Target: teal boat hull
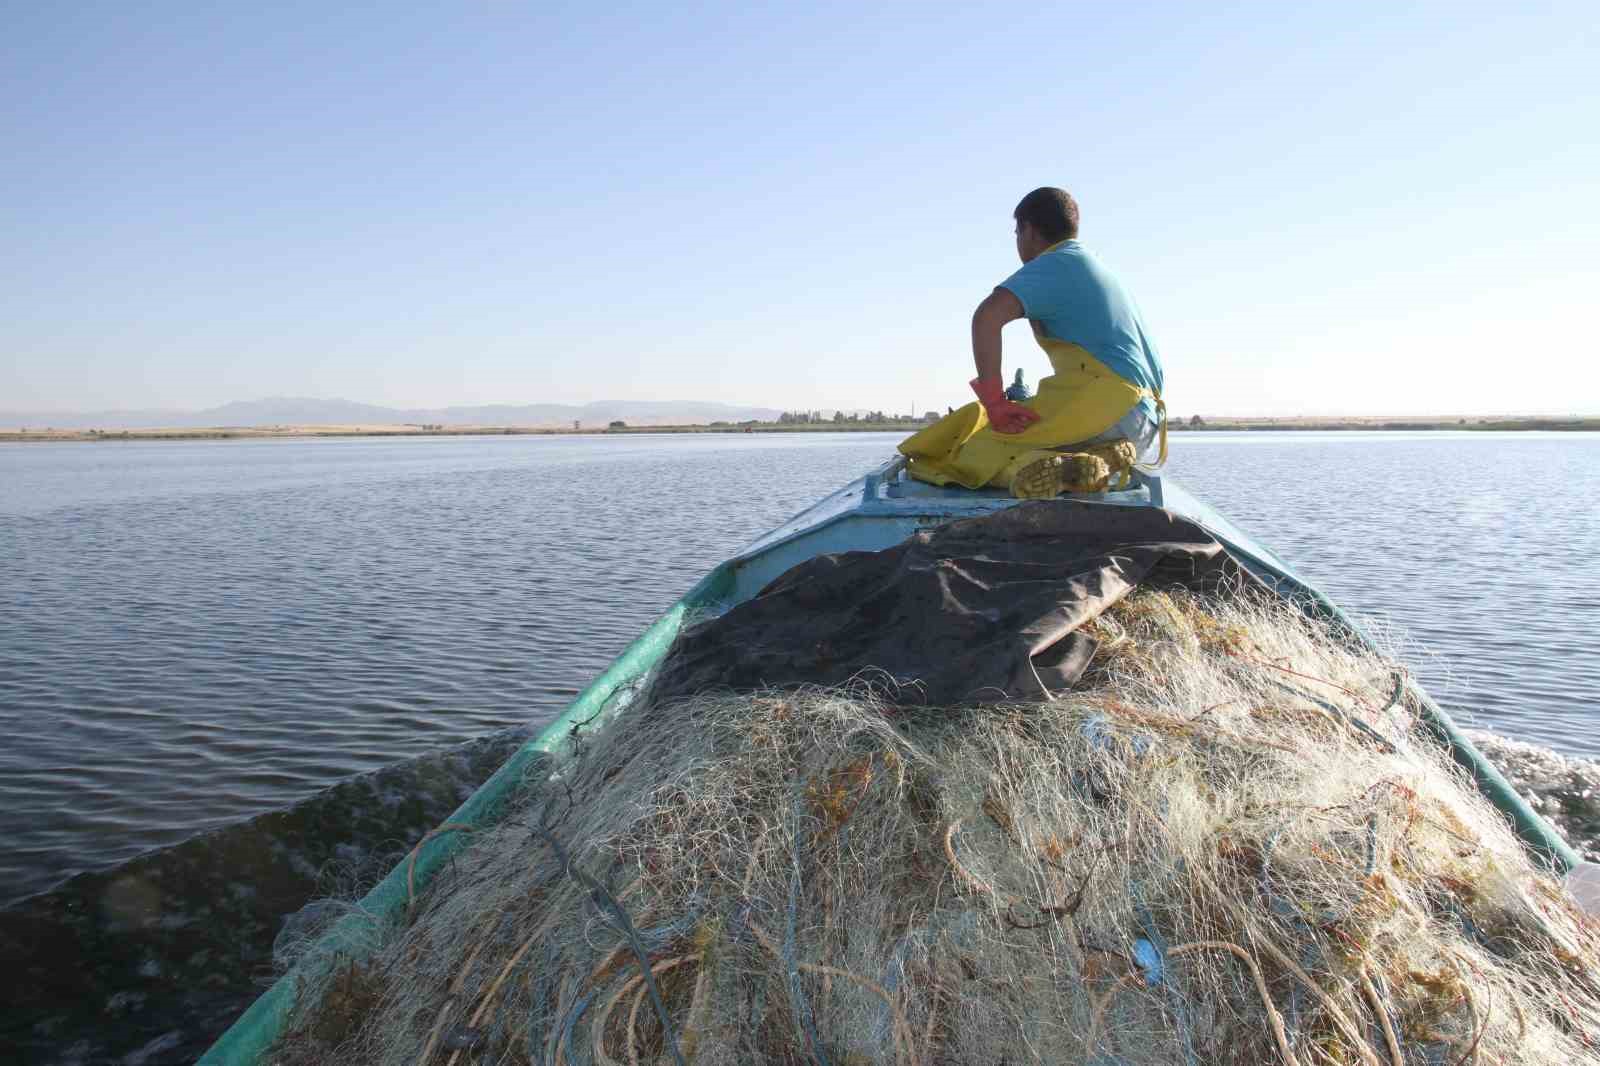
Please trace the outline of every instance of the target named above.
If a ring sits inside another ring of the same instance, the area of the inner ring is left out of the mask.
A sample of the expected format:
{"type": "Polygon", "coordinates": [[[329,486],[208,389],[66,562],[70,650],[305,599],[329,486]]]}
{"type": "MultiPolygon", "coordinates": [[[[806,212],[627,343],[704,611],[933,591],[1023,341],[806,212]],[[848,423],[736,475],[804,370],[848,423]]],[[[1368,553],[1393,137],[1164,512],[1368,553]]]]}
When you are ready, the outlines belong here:
{"type": "MultiPolygon", "coordinates": [[[[627,695],[667,651],[686,620],[743,602],[795,565],[822,554],[888,548],[921,529],[1015,505],[1017,501],[1004,492],[933,487],[904,477],[904,460],[896,458],[807,508],[713,569],[626,648],[556,719],[518,751],[448,819],[452,825],[492,824],[533,764],[553,754],[577,725],[625,708],[627,695]]],[[[1370,647],[1372,639],[1333,602],[1264,545],[1168,477],[1138,475],[1129,489],[1073,499],[1097,504],[1163,507],[1204,527],[1244,565],[1283,596],[1342,628],[1349,638],[1370,647]]],[[[1404,682],[1429,732],[1471,774],[1486,797],[1505,814],[1531,852],[1560,876],[1578,863],[1578,856],[1524,801],[1451,720],[1413,680],[1404,682]]],[[[467,833],[446,830],[425,840],[411,862],[401,864],[363,898],[358,908],[326,933],[322,959],[336,951],[360,958],[374,948],[382,924],[466,842],[467,833]]],[[[301,975],[293,970],[271,986],[199,1060],[203,1066],[242,1066],[258,1062],[278,1037],[294,1005],[301,975]]]]}

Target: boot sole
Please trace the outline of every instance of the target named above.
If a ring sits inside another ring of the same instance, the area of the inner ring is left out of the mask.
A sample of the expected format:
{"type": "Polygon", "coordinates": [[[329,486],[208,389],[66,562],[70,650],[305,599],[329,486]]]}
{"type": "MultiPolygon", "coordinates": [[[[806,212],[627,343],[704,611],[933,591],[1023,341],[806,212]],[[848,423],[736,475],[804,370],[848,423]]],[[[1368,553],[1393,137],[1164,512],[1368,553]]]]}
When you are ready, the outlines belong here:
{"type": "Polygon", "coordinates": [[[1043,455],[1019,468],[1013,476],[1009,486],[1010,495],[1018,499],[1035,499],[1050,498],[1068,492],[1096,492],[1104,490],[1109,481],[1110,467],[1103,458],[1087,453],[1075,452],[1043,455]]]}

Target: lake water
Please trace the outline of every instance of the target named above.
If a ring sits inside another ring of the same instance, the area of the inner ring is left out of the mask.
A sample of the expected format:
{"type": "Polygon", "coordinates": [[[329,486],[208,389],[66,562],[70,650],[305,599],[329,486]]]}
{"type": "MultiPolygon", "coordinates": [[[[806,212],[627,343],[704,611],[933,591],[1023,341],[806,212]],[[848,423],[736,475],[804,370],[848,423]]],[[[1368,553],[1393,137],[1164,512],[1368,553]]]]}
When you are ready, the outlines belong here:
{"type": "MultiPolygon", "coordinates": [[[[0,877],[0,906],[49,889],[79,871],[114,871],[140,855],[179,855],[192,893],[214,895],[237,869],[225,834],[175,849],[202,830],[274,833],[272,845],[238,845],[241,856],[312,835],[332,844],[281,864],[311,869],[396,799],[380,790],[327,807],[292,806],[351,776],[418,759],[384,787],[403,794],[445,773],[436,753],[452,753],[436,810],[447,809],[525,729],[552,718],[623,646],[717,561],[891,453],[895,435],[514,437],[0,445],[0,877]]],[[[1584,434],[1195,434],[1174,435],[1171,473],[1277,551],[1350,611],[1400,642],[1427,688],[1460,720],[1576,754],[1600,755],[1600,436],[1584,434]]],[[[85,906],[67,889],[31,902],[28,922],[77,921],[85,906]]],[[[78,893],[104,909],[124,882],[113,872],[78,893]]],[[[30,933],[0,944],[20,958],[30,933]]],[[[270,938],[271,907],[255,904],[270,938]]],[[[130,973],[152,963],[129,954],[130,973]]]]}

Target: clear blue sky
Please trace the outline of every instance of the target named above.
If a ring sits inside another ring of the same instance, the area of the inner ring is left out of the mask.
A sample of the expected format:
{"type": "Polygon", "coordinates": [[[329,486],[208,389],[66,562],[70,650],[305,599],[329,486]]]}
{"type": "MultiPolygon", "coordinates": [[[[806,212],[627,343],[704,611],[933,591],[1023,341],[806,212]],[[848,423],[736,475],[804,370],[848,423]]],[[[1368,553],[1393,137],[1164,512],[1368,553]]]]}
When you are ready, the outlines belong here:
{"type": "MultiPolygon", "coordinates": [[[[1135,291],[1166,360],[1169,404],[1176,413],[1600,413],[1600,350],[1591,312],[1600,288],[1600,4],[1104,4],[574,5],[453,2],[432,4],[0,2],[0,409],[185,408],[284,393],[404,405],[701,398],[786,407],[940,408],[967,400],[972,306],[1015,267],[1010,210],[1035,185],[1065,185],[1083,206],[1083,237],[1135,291]]],[[[1020,323],[1006,330],[1006,362],[1037,377],[1046,363],[1020,323]]]]}

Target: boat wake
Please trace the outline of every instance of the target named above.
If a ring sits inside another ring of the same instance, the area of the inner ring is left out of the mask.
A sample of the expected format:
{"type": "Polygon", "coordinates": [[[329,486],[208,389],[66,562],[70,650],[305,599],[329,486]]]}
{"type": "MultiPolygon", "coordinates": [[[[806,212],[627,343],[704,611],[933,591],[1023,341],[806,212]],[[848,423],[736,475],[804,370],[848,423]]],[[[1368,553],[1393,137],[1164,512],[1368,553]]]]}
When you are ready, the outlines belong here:
{"type": "Polygon", "coordinates": [[[527,737],[527,731],[511,729],[340,783],[289,807],[155,851],[107,871],[81,874],[52,890],[0,910],[0,1041],[27,1063],[159,1063],[194,1060],[275,975],[274,946],[289,917],[316,897],[354,898],[393,867],[422,836],[449,816],[527,737]]]}

